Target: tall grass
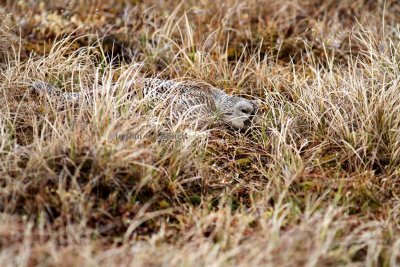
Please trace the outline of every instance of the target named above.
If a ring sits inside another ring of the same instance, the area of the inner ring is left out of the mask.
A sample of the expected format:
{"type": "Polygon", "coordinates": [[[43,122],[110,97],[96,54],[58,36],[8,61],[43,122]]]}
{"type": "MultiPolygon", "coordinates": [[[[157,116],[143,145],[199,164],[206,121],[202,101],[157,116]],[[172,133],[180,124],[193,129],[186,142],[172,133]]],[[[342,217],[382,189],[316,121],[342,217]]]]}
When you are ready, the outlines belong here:
{"type": "Polygon", "coordinates": [[[11,14],[0,27],[1,44],[13,39],[9,47],[1,47],[0,160],[0,266],[130,266],[167,265],[192,266],[398,266],[400,262],[398,179],[399,173],[399,47],[398,6],[395,1],[274,1],[191,1],[137,1],[97,1],[90,7],[82,1],[56,1],[46,6],[35,1],[3,2],[2,12],[11,14]],[[146,76],[206,81],[230,93],[256,99],[260,102],[260,121],[247,132],[237,132],[218,126],[197,130],[186,125],[171,125],[161,107],[152,106],[147,99],[138,98],[125,86],[129,81],[146,76]],[[84,98],[77,103],[66,103],[50,96],[37,94],[29,88],[37,80],[52,84],[65,91],[82,92],[89,95],[103,87],[105,94],[94,94],[94,99],[84,98]],[[116,93],[111,91],[112,84],[118,88],[116,93]],[[162,139],[157,133],[172,137],[162,139]]]}

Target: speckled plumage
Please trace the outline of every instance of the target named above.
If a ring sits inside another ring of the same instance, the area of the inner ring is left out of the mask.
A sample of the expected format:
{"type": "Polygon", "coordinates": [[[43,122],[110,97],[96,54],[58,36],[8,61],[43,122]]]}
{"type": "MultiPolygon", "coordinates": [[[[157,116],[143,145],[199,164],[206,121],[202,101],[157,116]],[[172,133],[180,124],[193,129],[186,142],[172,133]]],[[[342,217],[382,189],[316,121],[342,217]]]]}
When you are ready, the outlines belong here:
{"type": "MultiPolygon", "coordinates": [[[[193,121],[200,121],[202,125],[213,120],[213,118],[233,127],[239,129],[249,126],[251,120],[257,109],[257,104],[253,101],[240,97],[229,95],[223,91],[208,84],[199,82],[187,81],[164,80],[155,78],[147,78],[129,82],[125,86],[134,91],[137,97],[141,96],[152,102],[159,104],[170,111],[171,118],[174,122],[183,119],[193,121]]],[[[81,93],[70,93],[64,92],[52,86],[42,82],[35,82],[32,87],[40,91],[44,91],[49,94],[56,95],[68,101],[78,101],[81,97],[81,93]]]]}

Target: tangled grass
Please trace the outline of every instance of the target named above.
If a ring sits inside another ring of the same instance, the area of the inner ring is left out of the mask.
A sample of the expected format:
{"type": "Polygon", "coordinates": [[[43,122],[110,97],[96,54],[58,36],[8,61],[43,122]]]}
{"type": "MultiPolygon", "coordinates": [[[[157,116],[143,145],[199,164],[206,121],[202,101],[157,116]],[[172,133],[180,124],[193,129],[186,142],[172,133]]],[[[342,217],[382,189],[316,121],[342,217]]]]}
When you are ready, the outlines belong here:
{"type": "Polygon", "coordinates": [[[334,2],[313,0],[275,1],[270,0],[224,1],[92,1],[26,1],[1,1],[0,59],[0,266],[260,266],[396,266],[400,264],[399,160],[400,146],[400,51],[399,6],[396,1],[343,0],[334,2]],[[261,122],[245,133],[222,128],[191,131],[180,126],[163,124],[164,116],[154,113],[146,100],[133,99],[122,87],[129,80],[145,76],[175,79],[186,78],[205,81],[230,93],[258,99],[261,104],[261,122]],[[64,103],[50,97],[36,95],[29,88],[35,80],[46,81],[68,91],[90,92],[99,86],[120,85],[121,93],[116,97],[105,95],[76,104],[64,103]],[[153,132],[164,133],[167,138],[158,138],[153,132]]]}

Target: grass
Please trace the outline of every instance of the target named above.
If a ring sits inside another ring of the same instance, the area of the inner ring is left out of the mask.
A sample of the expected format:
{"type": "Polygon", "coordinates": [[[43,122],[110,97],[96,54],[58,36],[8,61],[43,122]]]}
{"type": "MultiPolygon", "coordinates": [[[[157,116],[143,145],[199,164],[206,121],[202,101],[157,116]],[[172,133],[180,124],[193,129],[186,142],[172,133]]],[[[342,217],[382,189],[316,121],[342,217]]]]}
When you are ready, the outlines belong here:
{"type": "Polygon", "coordinates": [[[226,1],[96,1],[89,5],[82,1],[27,1],[1,1],[0,46],[0,266],[295,266],[396,266],[400,264],[399,198],[400,150],[400,97],[398,93],[400,72],[400,49],[399,7],[396,1],[343,0],[339,1],[274,1],[270,0],[226,1]],[[144,99],[135,99],[122,85],[137,77],[157,77],[172,79],[193,79],[207,82],[233,94],[259,100],[261,108],[260,122],[245,134],[218,126],[195,131],[180,125],[165,124],[166,116],[144,99]],[[117,96],[103,95],[92,101],[65,104],[54,98],[36,95],[28,88],[37,79],[56,85],[63,90],[88,92],[100,86],[118,85],[122,90],[117,96]],[[156,138],[154,131],[168,136],[185,138],[156,138]]]}

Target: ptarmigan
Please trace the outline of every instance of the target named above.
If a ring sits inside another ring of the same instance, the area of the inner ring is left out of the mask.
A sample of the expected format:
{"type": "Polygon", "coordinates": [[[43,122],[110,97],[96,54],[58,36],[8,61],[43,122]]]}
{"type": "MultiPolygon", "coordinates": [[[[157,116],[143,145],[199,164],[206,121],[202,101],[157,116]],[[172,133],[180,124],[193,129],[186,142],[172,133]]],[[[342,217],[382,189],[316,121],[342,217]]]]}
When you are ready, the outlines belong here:
{"type": "MultiPolygon", "coordinates": [[[[251,124],[258,107],[256,100],[250,100],[240,97],[230,95],[219,89],[209,84],[200,82],[186,81],[163,80],[156,78],[145,78],[132,81],[124,85],[135,90],[135,96],[145,98],[157,104],[161,103],[164,107],[170,109],[171,120],[178,120],[183,118],[190,121],[199,121],[201,126],[208,122],[212,122],[212,118],[236,129],[248,128],[251,124]]],[[[82,93],[76,93],[64,92],[53,86],[40,81],[33,83],[32,88],[52,95],[56,95],[67,101],[79,101],[82,97],[82,93]]],[[[104,87],[98,91],[104,93],[104,87]]],[[[114,91],[115,87],[110,90],[114,91]]]]}

